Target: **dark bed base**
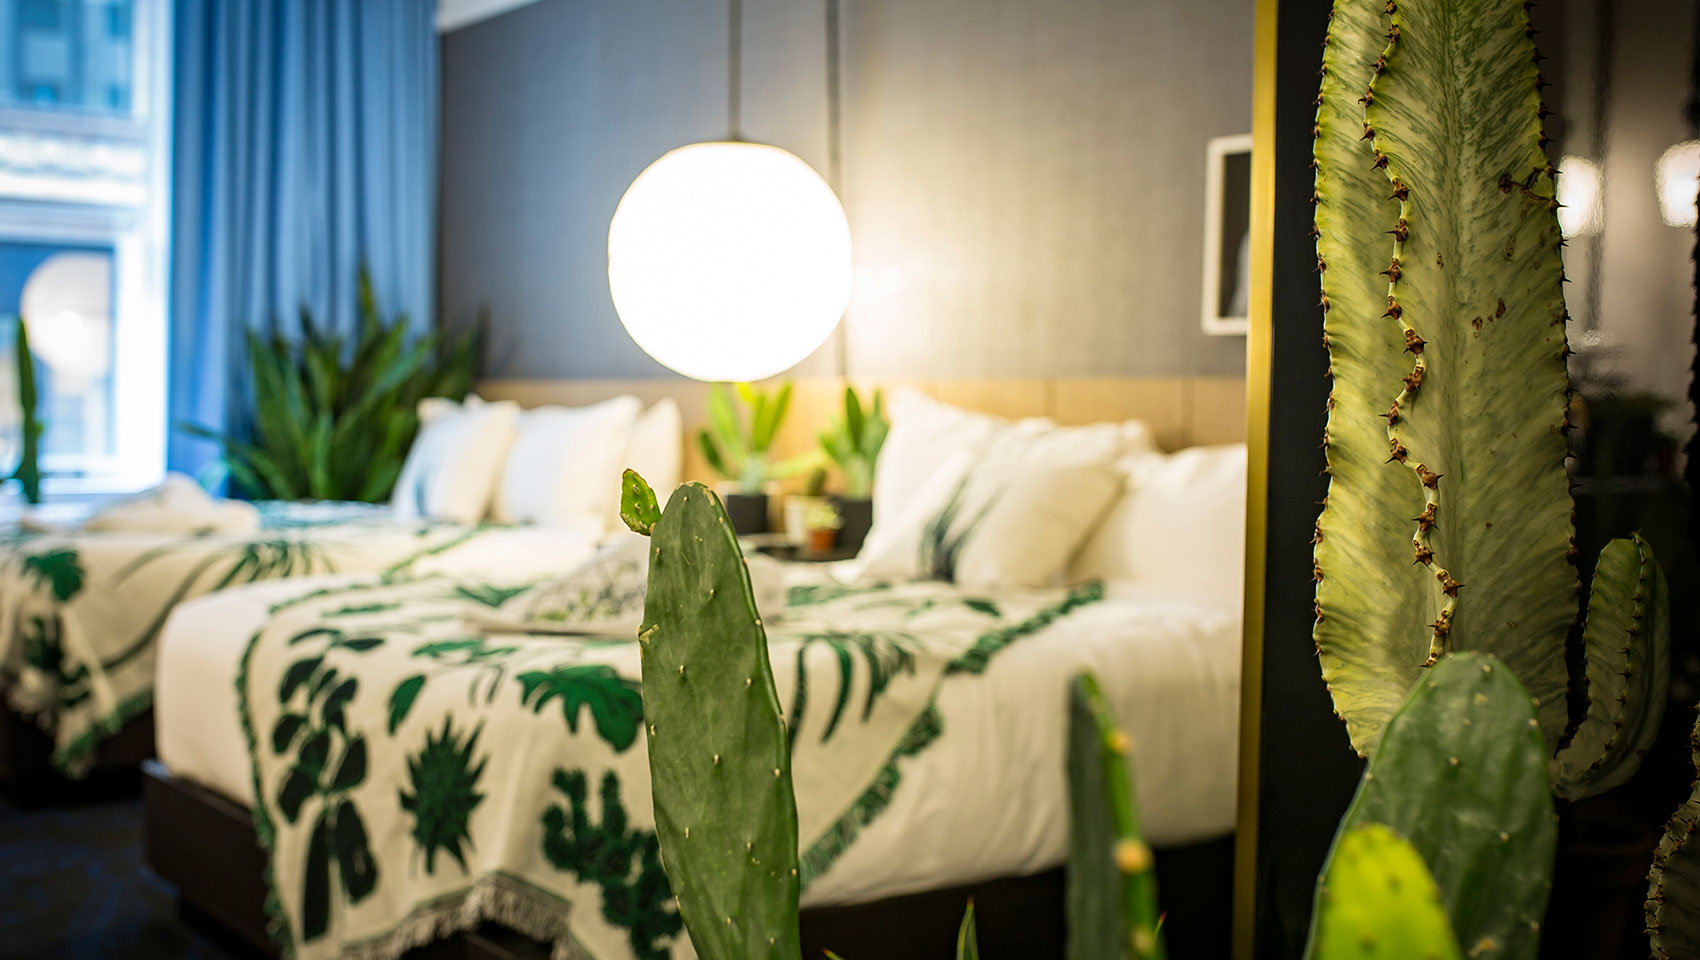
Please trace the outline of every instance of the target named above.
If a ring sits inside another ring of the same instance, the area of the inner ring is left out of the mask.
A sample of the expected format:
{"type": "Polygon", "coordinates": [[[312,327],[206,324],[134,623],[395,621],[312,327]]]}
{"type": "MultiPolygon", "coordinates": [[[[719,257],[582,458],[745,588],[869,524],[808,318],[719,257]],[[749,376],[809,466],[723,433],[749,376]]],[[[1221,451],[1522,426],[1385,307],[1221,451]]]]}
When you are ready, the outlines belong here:
{"type": "MultiPolygon", "coordinates": [[[[801,918],[804,958],[820,957],[826,948],[853,960],[942,960],[954,955],[955,936],[966,900],[973,897],[982,955],[987,960],[1062,958],[1066,935],[1064,874],[1061,868],[1034,875],[1008,878],[892,898],[874,903],[804,911],[801,918]]],[[[257,842],[247,809],[198,786],[176,779],[156,761],[143,764],[146,860],[155,872],[178,888],[187,916],[205,918],[230,931],[261,955],[276,956],[264,929],[264,854],[257,842]]],[[[1168,916],[1164,927],[1171,955],[1204,960],[1229,954],[1229,927],[1226,905],[1231,902],[1232,844],[1229,838],[1157,853],[1157,870],[1168,916]]],[[[542,960],[550,954],[546,946],[489,925],[408,954],[423,960],[542,960]]]]}
{"type": "Polygon", "coordinates": [[[12,805],[25,808],[69,802],[136,795],[140,788],[140,768],[143,761],[154,757],[154,726],[152,710],[136,716],[96,748],[93,769],[85,779],[66,778],[50,763],[54,746],[51,737],[28,720],[0,706],[0,784],[12,805]]]}

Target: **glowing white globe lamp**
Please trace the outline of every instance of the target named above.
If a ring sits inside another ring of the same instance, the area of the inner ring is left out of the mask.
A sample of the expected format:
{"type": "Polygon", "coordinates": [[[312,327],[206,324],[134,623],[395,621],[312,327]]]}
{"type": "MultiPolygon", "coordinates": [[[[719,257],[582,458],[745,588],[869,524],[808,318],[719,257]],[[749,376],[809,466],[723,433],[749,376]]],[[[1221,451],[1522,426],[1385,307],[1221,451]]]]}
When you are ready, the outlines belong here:
{"type": "Polygon", "coordinates": [[[63,252],[52,255],[33,270],[20,293],[20,312],[28,324],[31,349],[57,378],[55,391],[68,395],[81,393],[110,372],[112,361],[112,261],[109,255],[84,252],[63,252]]]}
{"type": "Polygon", "coordinates": [[[1697,216],[1696,201],[1697,192],[1700,188],[1700,140],[1687,140],[1673,145],[1662,154],[1655,167],[1655,186],[1664,222],[1671,226],[1686,227],[1695,225],[1697,216]]]}
{"type": "Polygon", "coordinates": [[[773,376],[800,362],[826,340],[843,315],[850,293],[852,267],[850,231],[842,205],[828,184],[803,160],[775,146],[740,141],[698,142],[671,150],[646,168],[628,187],[610,222],[608,248],[609,285],[616,311],[633,340],[657,361],[686,376],[709,381],[751,381],[773,376]]]}

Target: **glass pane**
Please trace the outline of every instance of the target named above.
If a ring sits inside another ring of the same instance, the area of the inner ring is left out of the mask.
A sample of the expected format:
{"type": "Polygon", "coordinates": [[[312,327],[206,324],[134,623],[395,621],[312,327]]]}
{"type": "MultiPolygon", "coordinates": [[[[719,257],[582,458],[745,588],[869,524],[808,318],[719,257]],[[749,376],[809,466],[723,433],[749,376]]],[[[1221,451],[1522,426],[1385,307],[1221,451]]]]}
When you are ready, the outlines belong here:
{"type": "MultiPolygon", "coordinates": [[[[0,315],[27,317],[38,388],[38,412],[45,425],[41,451],[44,458],[71,458],[113,454],[113,252],[112,248],[0,242],[0,315]]],[[[8,321],[0,348],[0,467],[14,461],[18,412],[14,329],[8,321]]]]}
{"type": "Polygon", "coordinates": [[[132,69],[135,0],[0,0],[0,105],[121,114],[132,113],[132,69]]]}

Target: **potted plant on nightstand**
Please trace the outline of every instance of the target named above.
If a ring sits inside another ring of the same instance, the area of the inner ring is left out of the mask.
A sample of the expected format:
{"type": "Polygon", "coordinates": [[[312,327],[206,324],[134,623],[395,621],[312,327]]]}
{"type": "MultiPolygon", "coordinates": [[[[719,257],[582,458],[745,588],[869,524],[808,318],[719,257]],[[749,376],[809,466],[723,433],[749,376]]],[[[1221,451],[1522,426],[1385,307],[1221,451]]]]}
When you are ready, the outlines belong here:
{"type": "Polygon", "coordinates": [[[788,410],[792,389],[788,382],[769,392],[742,382],[731,386],[718,383],[711,386],[708,401],[709,425],[697,435],[700,449],[710,468],[727,482],[722,500],[735,531],[741,535],[762,534],[769,530],[767,487],[770,483],[803,471],[816,463],[819,457],[812,452],[774,463],[771,454],[772,444],[788,410]]]}
{"type": "Polygon", "coordinates": [[[889,429],[889,423],[883,412],[883,397],[878,389],[874,393],[871,407],[864,409],[853,388],[846,387],[843,411],[820,436],[820,446],[829,458],[838,465],[845,479],[845,493],[833,500],[841,522],[836,541],[842,549],[859,549],[871,527],[872,513],[871,493],[876,461],[889,429]]]}

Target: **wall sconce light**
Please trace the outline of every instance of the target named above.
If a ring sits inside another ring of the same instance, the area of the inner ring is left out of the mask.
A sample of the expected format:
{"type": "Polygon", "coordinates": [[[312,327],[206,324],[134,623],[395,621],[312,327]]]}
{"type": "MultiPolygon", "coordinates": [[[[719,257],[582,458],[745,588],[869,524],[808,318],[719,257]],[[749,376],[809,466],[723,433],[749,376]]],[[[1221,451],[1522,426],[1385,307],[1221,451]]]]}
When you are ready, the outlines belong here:
{"type": "Polygon", "coordinates": [[[1576,155],[1564,155],[1558,166],[1557,199],[1561,205],[1557,212],[1562,233],[1567,237],[1593,236],[1601,231],[1601,197],[1602,177],[1599,165],[1591,159],[1576,155]]]}
{"type": "Polygon", "coordinates": [[[1700,189],[1700,140],[1686,140],[1673,145],[1662,154],[1655,166],[1655,185],[1662,218],[1667,225],[1678,227],[1691,227],[1697,224],[1696,196],[1700,189]]]}

